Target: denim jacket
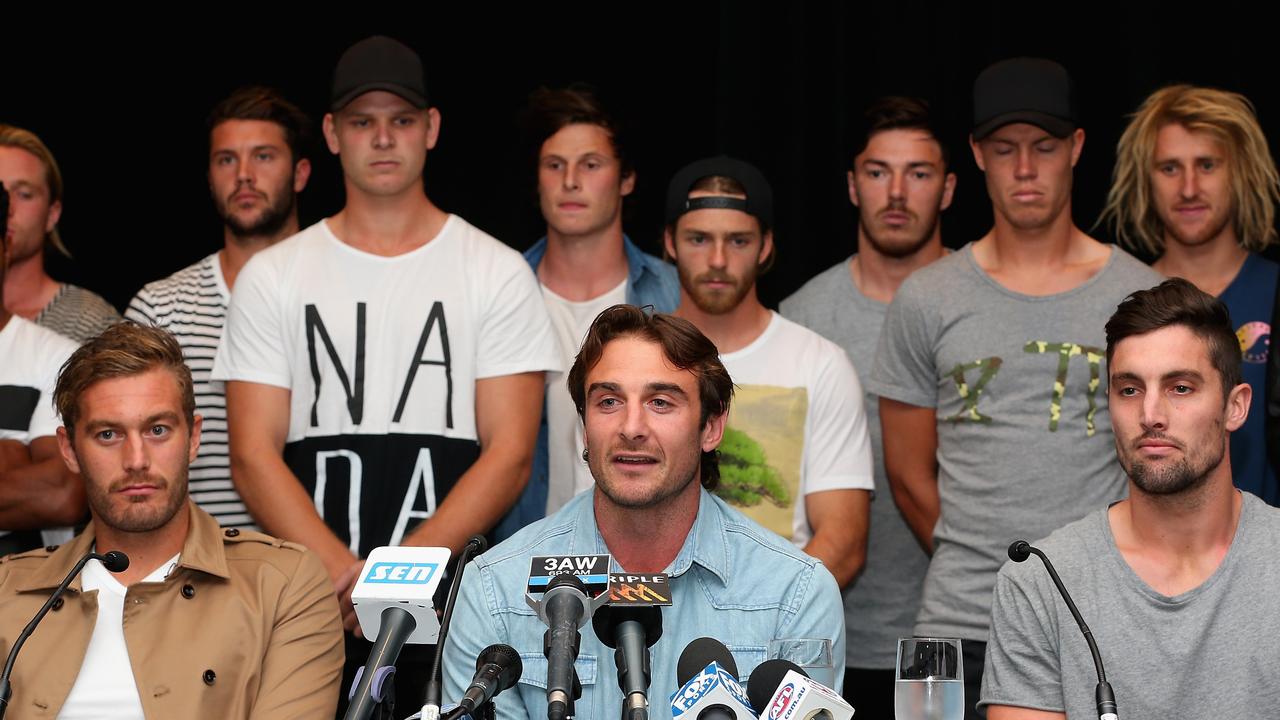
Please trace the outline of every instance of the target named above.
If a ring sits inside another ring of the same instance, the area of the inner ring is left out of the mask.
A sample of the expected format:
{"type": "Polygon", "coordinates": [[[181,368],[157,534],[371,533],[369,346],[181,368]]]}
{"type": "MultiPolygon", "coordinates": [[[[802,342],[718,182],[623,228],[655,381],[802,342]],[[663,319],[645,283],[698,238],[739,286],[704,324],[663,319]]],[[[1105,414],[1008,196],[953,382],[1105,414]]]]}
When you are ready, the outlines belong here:
{"type": "MultiPolygon", "coordinates": [[[[713,636],[731,649],[744,685],[753,669],[766,659],[767,643],[772,639],[830,638],[836,679],[843,679],[845,631],[841,596],[833,577],[820,563],[726,505],[723,501],[702,489],[696,521],[668,572],[671,577],[672,606],[663,608],[663,635],[652,648],[650,718],[662,720],[671,718],[669,697],[676,689],[676,662],[687,644],[698,637],[713,636]]],[[[595,523],[592,492],[580,493],[555,515],[534,524],[477,558],[464,574],[444,654],[445,701],[456,702],[469,684],[479,652],[492,643],[507,643],[519,651],[524,670],[518,684],[495,698],[499,718],[546,718],[546,660],[543,654],[544,625],[524,600],[531,556],[609,553],[595,523]]],[[[617,720],[622,702],[613,652],[598,640],[589,623],[581,629],[581,647],[575,666],[583,691],[575,709],[582,720],[617,720]]],[[[624,571],[615,561],[611,571],[624,571]]]]}
{"type": "MultiPolygon", "coordinates": [[[[678,307],[680,298],[680,284],[674,266],[642,251],[624,235],[623,246],[628,265],[626,292],[626,302],[638,306],[652,305],[656,312],[671,313],[678,307]]],[[[500,541],[509,537],[521,528],[545,516],[549,479],[548,430],[545,402],[529,480],[517,502],[495,529],[495,538],[500,541]]],[[[523,254],[535,273],[545,254],[548,241],[545,235],[523,254]]]]}

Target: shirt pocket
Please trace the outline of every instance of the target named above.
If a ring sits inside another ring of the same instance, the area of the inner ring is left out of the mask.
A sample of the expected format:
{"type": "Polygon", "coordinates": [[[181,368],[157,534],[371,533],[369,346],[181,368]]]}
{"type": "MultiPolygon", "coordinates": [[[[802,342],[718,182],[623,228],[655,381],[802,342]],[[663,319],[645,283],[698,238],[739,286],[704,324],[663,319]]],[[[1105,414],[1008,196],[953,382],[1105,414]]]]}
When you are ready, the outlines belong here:
{"type": "Polygon", "coordinates": [[[727,645],[738,669],[740,683],[745,689],[749,676],[753,670],[767,659],[767,645],[727,645]]]}
{"type": "MultiPolygon", "coordinates": [[[[518,683],[519,692],[527,708],[531,709],[531,717],[545,715],[548,660],[543,654],[521,653],[520,657],[523,668],[518,683]],[[535,712],[536,708],[543,708],[542,712],[535,712]]],[[[593,712],[594,693],[597,682],[597,657],[592,654],[580,654],[575,661],[575,670],[582,688],[582,697],[575,702],[577,715],[581,717],[590,717],[593,712]]]]}

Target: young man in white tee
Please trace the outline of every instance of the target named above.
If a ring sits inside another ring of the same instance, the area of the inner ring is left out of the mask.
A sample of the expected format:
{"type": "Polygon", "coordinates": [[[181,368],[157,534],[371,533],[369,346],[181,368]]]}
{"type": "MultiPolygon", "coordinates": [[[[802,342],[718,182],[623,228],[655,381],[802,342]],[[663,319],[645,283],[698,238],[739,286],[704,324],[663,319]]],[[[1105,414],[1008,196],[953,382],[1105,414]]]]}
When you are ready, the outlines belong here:
{"type": "MultiPolygon", "coordinates": [[[[0,303],[0,408],[0,555],[59,542],[71,536],[71,532],[62,528],[82,521],[87,509],[82,480],[61,462],[55,436],[58,420],[51,401],[58,369],[77,347],[74,341],[13,314],[0,303]]],[[[8,268],[9,244],[0,217],[0,287],[4,282],[8,268]]]]}
{"type": "MultiPolygon", "coordinates": [[[[595,92],[583,85],[559,89],[540,88],[532,94],[522,120],[529,145],[535,149],[539,206],[547,224],[546,235],[524,254],[537,276],[566,367],[570,366],[591,323],[605,309],[619,303],[653,307],[656,312],[671,313],[679,303],[679,285],[674,267],[658,258],[642,252],[623,232],[623,208],[637,181],[621,125],[607,110],[595,92]]],[[[582,456],[582,425],[562,376],[549,376],[546,404],[545,436],[541,436],[528,492],[540,491],[544,504],[531,519],[556,513],[574,494],[593,487],[594,481],[582,456]]]]}
{"type": "Polygon", "coordinates": [[[722,481],[716,492],[741,511],[824,562],[842,587],[852,581],[864,563],[870,496],[873,486],[872,460],[860,382],[845,352],[833,343],[765,308],[758,300],[754,280],[772,262],[772,190],[759,170],[744,162],[723,156],[694,162],[676,173],[667,189],[665,251],[675,259],[681,284],[681,303],[676,315],[690,321],[714,342],[738,389],[721,447],[722,481]]]}
{"type": "MultiPolygon", "coordinates": [[[[431,202],[424,192],[423,167],[441,132],[441,113],[429,105],[421,60],[412,49],[381,35],[358,42],[343,54],[334,73],[331,107],[323,122],[326,144],[342,163],[347,203],[339,213],[252,257],[236,284],[213,378],[226,381],[233,479],[252,515],[266,531],[306,545],[320,555],[339,593],[347,630],[357,630],[349,594],[371,548],[387,545],[444,546],[458,552],[471,535],[488,532],[517,500],[527,480],[542,406],[544,371],[560,371],[561,361],[535,278],[518,253],[431,202]]],[[[430,661],[424,646],[411,646],[400,657],[399,707],[420,703],[430,661]]],[[[368,644],[348,643],[348,678],[368,654],[368,644]]]]}
{"type": "Polygon", "coordinates": [[[177,337],[196,384],[197,411],[203,418],[200,454],[191,466],[191,493],[193,500],[224,526],[254,529],[254,523],[232,484],[228,451],[224,386],[209,379],[236,277],[252,255],[298,232],[296,194],[304,189],[310,174],[310,162],[304,155],[309,121],[304,113],[271,88],[247,87],[238,89],[214,107],[209,119],[209,156],[208,179],[215,207],[223,222],[223,248],[164,279],[148,283],[135,296],[124,314],[129,320],[166,329],[177,337]]]}

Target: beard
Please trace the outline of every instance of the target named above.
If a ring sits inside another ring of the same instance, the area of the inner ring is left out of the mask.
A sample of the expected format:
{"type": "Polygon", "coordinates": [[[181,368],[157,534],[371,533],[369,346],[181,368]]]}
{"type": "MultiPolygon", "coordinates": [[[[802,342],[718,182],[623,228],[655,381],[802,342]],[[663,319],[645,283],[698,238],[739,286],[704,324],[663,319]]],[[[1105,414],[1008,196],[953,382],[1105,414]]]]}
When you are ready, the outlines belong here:
{"type": "Polygon", "coordinates": [[[759,274],[759,266],[756,266],[743,277],[735,278],[721,271],[714,270],[695,276],[684,268],[677,266],[681,283],[694,303],[701,311],[710,315],[718,315],[726,313],[737,307],[752,289],[759,274]],[[718,281],[731,283],[731,287],[721,290],[709,290],[704,284],[710,281],[718,281]]]}
{"type": "MultiPolygon", "coordinates": [[[[1188,492],[1203,486],[1207,481],[1214,470],[1219,467],[1226,453],[1226,439],[1215,447],[1198,456],[1185,456],[1175,462],[1159,465],[1138,460],[1130,460],[1122,463],[1127,473],[1137,487],[1148,495],[1169,496],[1188,492]]],[[[1137,440],[1158,438],[1163,439],[1161,435],[1147,434],[1137,440]]]]}
{"type": "Polygon", "coordinates": [[[107,486],[89,476],[84,477],[88,502],[96,517],[104,524],[119,531],[135,533],[151,532],[167,525],[187,502],[188,472],[185,466],[180,474],[171,480],[151,473],[142,473],[127,476],[107,486]],[[141,480],[168,492],[163,504],[146,503],[146,498],[120,498],[114,491],[141,480]]]}
{"type": "Polygon", "coordinates": [[[272,236],[276,234],[288,223],[294,212],[296,205],[296,195],[292,190],[293,179],[291,175],[287,181],[275,192],[264,194],[268,202],[256,217],[246,220],[231,212],[227,198],[216,198],[217,211],[226,226],[235,237],[243,239],[251,237],[272,236]]]}
{"type": "MultiPolygon", "coordinates": [[[[940,218],[939,213],[933,213],[926,222],[919,225],[920,233],[902,238],[889,238],[887,232],[881,232],[881,226],[870,224],[860,216],[859,222],[860,230],[870,245],[878,254],[895,259],[907,258],[918,252],[933,237],[940,218]]],[[[919,216],[903,207],[891,206],[887,210],[907,212],[918,221],[919,216]]]]}

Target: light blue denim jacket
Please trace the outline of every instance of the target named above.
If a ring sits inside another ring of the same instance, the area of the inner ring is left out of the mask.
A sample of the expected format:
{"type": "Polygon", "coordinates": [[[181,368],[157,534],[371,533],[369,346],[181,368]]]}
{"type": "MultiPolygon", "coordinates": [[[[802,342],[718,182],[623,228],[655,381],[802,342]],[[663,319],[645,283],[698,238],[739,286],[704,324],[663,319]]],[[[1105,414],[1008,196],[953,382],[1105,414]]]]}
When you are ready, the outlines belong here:
{"type": "MultiPolygon", "coordinates": [[[[675,266],[657,257],[644,253],[624,234],[623,246],[628,266],[625,298],[628,304],[640,306],[652,305],[656,313],[673,313],[680,302],[680,286],[675,266]]],[[[545,402],[529,480],[516,504],[500,522],[493,533],[498,541],[508,538],[521,528],[545,516],[549,477],[548,432],[545,402]]],[[[545,254],[548,241],[545,236],[522,254],[535,273],[545,254]]],[[[561,375],[558,382],[564,382],[561,375]]]]}
{"type": "MultiPolygon", "coordinates": [[[[663,608],[663,633],[652,649],[651,719],[670,719],[669,697],[676,689],[677,658],[691,640],[705,636],[717,638],[732,651],[744,686],[751,671],[765,659],[769,639],[826,638],[832,640],[836,679],[843,679],[845,631],[841,596],[833,576],[818,562],[702,489],[697,520],[670,568],[673,606],[663,608]]],[[[457,702],[471,680],[479,652],[492,643],[508,643],[520,653],[524,670],[519,683],[496,698],[497,718],[541,720],[546,717],[545,681],[547,665],[543,652],[544,625],[524,600],[531,556],[609,553],[595,523],[592,492],[578,494],[557,514],[531,525],[477,558],[464,574],[444,654],[445,702],[457,702]]],[[[622,703],[613,651],[598,641],[589,622],[584,628],[576,668],[584,692],[575,709],[583,720],[617,720],[622,703]]],[[[622,572],[615,560],[612,571],[622,572]]]]}

